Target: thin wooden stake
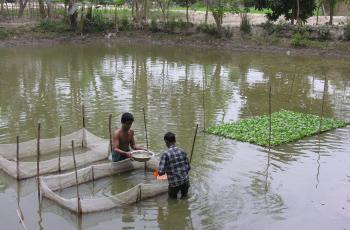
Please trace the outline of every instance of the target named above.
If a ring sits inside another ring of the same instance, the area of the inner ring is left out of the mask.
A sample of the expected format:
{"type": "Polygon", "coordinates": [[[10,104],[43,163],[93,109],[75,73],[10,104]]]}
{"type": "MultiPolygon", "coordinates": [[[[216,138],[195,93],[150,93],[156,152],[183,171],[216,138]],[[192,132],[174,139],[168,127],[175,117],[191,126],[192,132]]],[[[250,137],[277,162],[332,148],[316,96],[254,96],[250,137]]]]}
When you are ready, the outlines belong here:
{"type": "Polygon", "coordinates": [[[145,129],[146,137],[147,151],[149,148],[148,139],[148,135],[146,122],[146,118],[144,106],[143,109],[144,123],[145,129]]]}
{"type": "Polygon", "coordinates": [[[85,128],[85,107],[83,103],[82,108],[82,116],[83,128],[85,128]]]}
{"type": "Polygon", "coordinates": [[[206,121],[205,116],[206,118],[205,113],[205,76],[203,73],[203,83],[202,96],[202,100],[203,106],[202,104],[203,108],[203,130],[205,131],[206,124],[205,119],[206,121]]]}
{"type": "Polygon", "coordinates": [[[41,124],[39,123],[38,122],[37,138],[37,176],[38,192],[38,196],[40,201],[40,183],[39,179],[40,171],[40,163],[39,165],[40,159],[40,134],[41,124]]]}
{"type": "Polygon", "coordinates": [[[58,172],[61,173],[61,159],[62,143],[62,126],[60,126],[59,131],[59,149],[58,164],[58,172]]]}
{"type": "MultiPolygon", "coordinates": [[[[85,129],[85,108],[83,103],[82,108],[82,115],[83,129],[85,129]]],[[[82,150],[84,147],[84,136],[83,134],[82,144],[81,142],[82,150]]]]}
{"type": "Polygon", "coordinates": [[[76,163],[74,148],[74,140],[72,140],[72,151],[74,166],[75,173],[76,183],[77,200],[78,202],[78,211],[77,209],[78,214],[81,214],[81,206],[79,193],[78,178],[76,163]]]}
{"type": "Polygon", "coordinates": [[[109,134],[110,144],[110,148],[111,154],[113,150],[112,141],[112,131],[111,126],[112,118],[112,114],[110,114],[109,117],[109,134]]]}
{"type": "Polygon", "coordinates": [[[17,169],[16,167],[17,173],[17,180],[21,179],[19,177],[19,136],[17,136],[16,141],[17,145],[16,150],[16,160],[17,160],[16,165],[17,169]]]}
{"type": "Polygon", "coordinates": [[[193,153],[196,139],[198,128],[198,124],[196,124],[196,128],[194,137],[191,151],[190,158],[190,163],[191,165],[192,157],[193,153]]]}
{"type": "Polygon", "coordinates": [[[271,90],[272,92],[271,86],[270,84],[269,89],[269,150],[271,147],[271,142],[272,126],[272,120],[271,116],[272,112],[272,95],[271,90]]]}
{"type": "MultiPolygon", "coordinates": [[[[143,108],[144,125],[145,127],[146,139],[147,151],[149,150],[148,137],[147,127],[146,116],[144,107],[143,108]]],[[[146,172],[147,166],[147,162],[144,162],[144,169],[146,172]]]]}
{"type": "Polygon", "coordinates": [[[322,132],[321,131],[323,118],[324,110],[325,95],[327,84],[327,77],[326,75],[324,82],[323,98],[322,99],[321,115],[319,127],[318,133],[322,132]]]}

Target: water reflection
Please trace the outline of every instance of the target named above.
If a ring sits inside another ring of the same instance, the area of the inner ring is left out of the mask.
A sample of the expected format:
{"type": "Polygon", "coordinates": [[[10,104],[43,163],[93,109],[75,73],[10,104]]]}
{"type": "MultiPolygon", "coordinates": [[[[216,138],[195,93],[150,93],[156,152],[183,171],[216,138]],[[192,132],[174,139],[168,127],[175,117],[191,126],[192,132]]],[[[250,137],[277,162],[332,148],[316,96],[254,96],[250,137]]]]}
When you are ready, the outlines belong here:
{"type": "MultiPolygon", "coordinates": [[[[327,60],[305,57],[290,57],[262,54],[233,53],[219,51],[153,47],[141,45],[121,45],[111,43],[105,44],[66,46],[38,49],[28,48],[0,50],[0,143],[12,143],[19,134],[22,140],[34,139],[36,135],[36,125],[39,120],[43,126],[43,138],[57,136],[60,124],[66,134],[81,128],[81,105],[85,104],[87,128],[100,136],[108,138],[108,114],[113,113],[113,128],[119,125],[121,112],[130,111],[135,115],[134,127],[138,144],[146,145],[142,109],[144,106],[147,116],[150,148],[158,152],[165,150],[163,135],[167,130],[177,133],[178,144],[189,152],[192,143],[195,124],[200,123],[200,130],[214,124],[268,113],[268,84],[272,86],[272,111],[283,109],[318,114],[322,113],[322,97],[325,85],[324,115],[350,120],[350,68],[345,60],[327,60]]],[[[168,202],[165,196],[143,201],[132,207],[112,210],[104,213],[87,215],[77,221],[76,216],[45,200],[43,210],[35,221],[29,216],[30,226],[50,226],[52,219],[64,228],[115,228],[115,226],[160,228],[165,229],[178,226],[182,229],[206,228],[211,229],[233,228],[250,229],[260,227],[267,230],[266,223],[273,223],[274,229],[290,226],[298,228],[342,227],[348,216],[338,209],[341,205],[350,208],[346,193],[349,180],[347,173],[349,157],[349,128],[344,128],[268,150],[255,146],[199,133],[192,162],[190,199],[177,202],[168,202]],[[330,204],[327,210],[309,205],[310,201],[330,204]],[[300,213],[305,213],[305,226],[297,223],[300,213]],[[338,213],[335,224],[328,217],[330,213],[338,213]],[[313,213],[319,213],[318,223],[312,223],[313,213]],[[336,200],[331,194],[337,194],[336,200]]],[[[140,182],[148,180],[148,174],[131,174],[127,176],[117,176],[81,186],[81,196],[92,197],[120,193],[140,182]]],[[[0,205],[6,205],[15,183],[8,179],[6,175],[0,174],[0,205]]],[[[31,202],[25,209],[33,210],[35,200],[33,181],[28,181],[20,195],[28,198],[31,202]]],[[[57,192],[66,197],[74,197],[74,188],[57,192]]]]}

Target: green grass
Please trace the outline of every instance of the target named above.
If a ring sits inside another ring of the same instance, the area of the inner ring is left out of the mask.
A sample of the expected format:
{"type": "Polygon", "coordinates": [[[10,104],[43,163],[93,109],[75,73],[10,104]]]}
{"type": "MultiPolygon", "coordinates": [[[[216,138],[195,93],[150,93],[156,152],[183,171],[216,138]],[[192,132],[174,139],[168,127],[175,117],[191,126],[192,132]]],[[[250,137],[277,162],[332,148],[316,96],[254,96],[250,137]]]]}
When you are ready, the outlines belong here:
{"type": "MultiPolygon", "coordinates": [[[[206,11],[206,5],[201,2],[197,2],[199,3],[196,3],[191,6],[190,6],[189,10],[198,11],[206,11]]],[[[258,10],[253,7],[249,7],[251,8],[248,8],[248,12],[250,13],[259,14],[263,14],[269,13],[273,12],[269,9],[258,10]]],[[[174,4],[174,5],[169,9],[173,11],[180,10],[186,10],[186,7],[174,4]]]]}
{"type": "MultiPolygon", "coordinates": [[[[321,117],[314,115],[282,110],[278,112],[272,113],[272,119],[271,126],[272,130],[271,135],[271,146],[276,146],[282,144],[299,140],[305,137],[317,134],[319,131],[321,117]]],[[[268,114],[263,116],[248,119],[244,119],[236,122],[210,126],[207,131],[208,133],[240,141],[247,142],[263,146],[269,146],[269,118],[268,114]]],[[[347,122],[341,120],[330,118],[322,118],[321,132],[323,132],[337,128],[346,126],[347,122]]]]}
{"type": "Polygon", "coordinates": [[[0,40],[3,39],[7,38],[8,36],[9,38],[9,33],[5,28],[1,27],[0,28],[0,40]]]}

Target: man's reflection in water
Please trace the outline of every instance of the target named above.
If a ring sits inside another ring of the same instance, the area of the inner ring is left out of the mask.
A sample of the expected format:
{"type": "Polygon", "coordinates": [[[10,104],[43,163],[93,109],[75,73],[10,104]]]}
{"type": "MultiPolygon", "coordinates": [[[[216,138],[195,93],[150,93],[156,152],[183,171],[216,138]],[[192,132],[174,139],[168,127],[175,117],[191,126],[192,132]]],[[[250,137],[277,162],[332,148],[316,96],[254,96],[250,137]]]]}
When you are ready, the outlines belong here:
{"type": "Polygon", "coordinates": [[[194,229],[193,224],[192,226],[191,212],[189,208],[189,203],[188,198],[184,198],[186,199],[173,200],[175,199],[168,199],[167,206],[166,204],[162,207],[158,207],[158,220],[159,228],[162,229],[194,229]]]}

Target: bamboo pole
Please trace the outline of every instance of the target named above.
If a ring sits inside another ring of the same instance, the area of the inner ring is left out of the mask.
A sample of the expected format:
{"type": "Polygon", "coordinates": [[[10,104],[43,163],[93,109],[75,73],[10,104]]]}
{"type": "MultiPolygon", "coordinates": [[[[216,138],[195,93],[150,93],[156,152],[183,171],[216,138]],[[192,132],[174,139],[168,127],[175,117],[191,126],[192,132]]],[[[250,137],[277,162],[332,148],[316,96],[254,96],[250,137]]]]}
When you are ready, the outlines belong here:
{"type": "Polygon", "coordinates": [[[78,175],[77,173],[76,162],[74,148],[74,140],[72,140],[72,151],[74,166],[75,173],[76,183],[77,200],[78,204],[78,208],[77,213],[80,214],[81,214],[81,206],[79,192],[78,175]]]}
{"type": "Polygon", "coordinates": [[[17,136],[16,141],[16,158],[17,162],[16,163],[17,179],[18,180],[20,179],[19,174],[19,136],[17,136]]]}
{"type": "Polygon", "coordinates": [[[111,126],[112,118],[112,114],[109,114],[109,137],[110,141],[109,139],[110,143],[110,147],[111,155],[113,150],[112,141],[112,131],[111,126]]]}
{"type": "Polygon", "coordinates": [[[324,81],[324,85],[323,96],[322,101],[321,114],[319,128],[318,133],[319,135],[321,131],[323,118],[324,110],[325,95],[327,84],[327,76],[326,76],[324,81]]]}
{"type": "Polygon", "coordinates": [[[271,90],[272,92],[271,86],[270,84],[269,89],[269,150],[271,147],[271,140],[272,126],[271,128],[272,124],[272,116],[271,118],[272,110],[272,95],[271,90]]]}
{"type": "MultiPolygon", "coordinates": [[[[83,129],[85,129],[85,107],[83,103],[82,108],[82,117],[83,129]]],[[[83,134],[82,144],[81,142],[82,150],[84,147],[84,136],[83,134]]]]}
{"type": "Polygon", "coordinates": [[[149,148],[148,139],[148,135],[146,121],[146,119],[145,110],[143,106],[143,111],[144,123],[145,129],[146,137],[147,151],[149,148]]]}
{"type": "Polygon", "coordinates": [[[41,124],[39,123],[38,122],[37,138],[37,178],[38,192],[38,196],[40,201],[40,183],[39,179],[40,171],[40,163],[39,165],[40,159],[40,134],[41,124]]]}
{"type": "MultiPolygon", "coordinates": [[[[144,125],[145,127],[146,139],[147,151],[149,151],[148,136],[146,120],[146,116],[144,107],[143,108],[144,125]]],[[[144,162],[144,169],[146,173],[147,163],[148,162],[144,162]]]]}
{"type": "Polygon", "coordinates": [[[196,124],[196,128],[194,137],[191,151],[190,158],[190,163],[191,165],[192,157],[193,153],[196,139],[198,128],[198,124],[196,124]]]}
{"type": "Polygon", "coordinates": [[[203,106],[202,104],[203,108],[203,130],[205,131],[206,124],[205,120],[206,122],[205,107],[205,84],[206,86],[205,81],[205,76],[203,73],[203,83],[202,96],[202,100],[203,106]]]}
{"type": "Polygon", "coordinates": [[[61,173],[61,159],[62,143],[62,126],[60,126],[59,131],[59,149],[58,164],[58,172],[61,173]]]}

